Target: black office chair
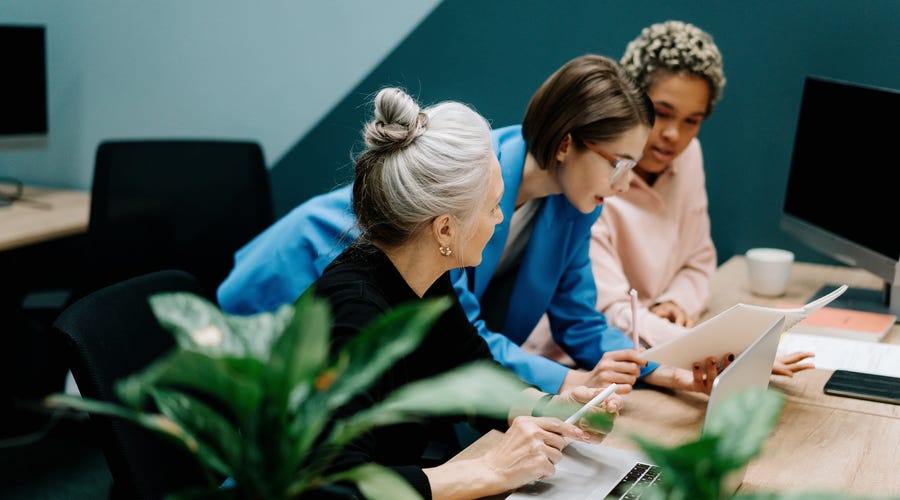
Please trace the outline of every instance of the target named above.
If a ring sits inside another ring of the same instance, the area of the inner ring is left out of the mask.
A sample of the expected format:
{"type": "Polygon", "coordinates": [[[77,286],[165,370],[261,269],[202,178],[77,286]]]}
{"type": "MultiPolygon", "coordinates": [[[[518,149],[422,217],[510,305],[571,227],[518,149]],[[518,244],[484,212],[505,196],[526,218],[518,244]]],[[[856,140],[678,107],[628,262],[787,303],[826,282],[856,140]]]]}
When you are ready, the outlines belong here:
{"type": "MultiPolygon", "coordinates": [[[[53,326],[55,333],[63,340],[71,369],[81,395],[88,398],[112,402],[120,402],[113,389],[117,381],[144,368],[176,345],[173,335],[159,324],[148,303],[148,298],[153,294],[170,291],[200,292],[199,282],[188,273],[178,270],[164,270],[129,279],[93,292],[67,307],[56,320],[53,326]]],[[[167,493],[191,486],[205,484],[205,475],[196,460],[166,437],[121,419],[94,415],[89,418],[94,426],[113,478],[112,498],[161,498],[167,493]]]]}
{"type": "Polygon", "coordinates": [[[76,298],[104,286],[138,275],[162,269],[185,269],[196,277],[205,297],[214,299],[216,288],[232,269],[234,252],[273,222],[274,216],[268,173],[260,146],[256,142],[242,141],[179,139],[174,140],[150,139],[146,140],[114,140],[102,142],[97,149],[90,212],[86,271],[76,298]]]}

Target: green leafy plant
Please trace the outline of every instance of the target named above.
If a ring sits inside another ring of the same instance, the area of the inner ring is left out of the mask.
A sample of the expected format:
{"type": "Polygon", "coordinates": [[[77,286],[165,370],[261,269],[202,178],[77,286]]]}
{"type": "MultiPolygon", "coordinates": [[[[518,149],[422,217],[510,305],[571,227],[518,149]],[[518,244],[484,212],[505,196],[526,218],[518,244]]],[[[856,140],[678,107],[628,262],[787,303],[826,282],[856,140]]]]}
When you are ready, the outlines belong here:
{"type": "Polygon", "coordinates": [[[294,306],[284,306],[274,312],[245,317],[228,315],[201,297],[185,293],[169,293],[152,296],[149,302],[159,322],[174,333],[178,347],[140,372],[117,383],[116,390],[122,405],[62,394],[50,395],[46,404],[127,419],[171,437],[195,455],[210,477],[228,477],[233,485],[224,488],[213,479],[205,490],[185,493],[207,497],[286,499],[345,481],[353,482],[368,498],[419,498],[417,492],[391,470],[373,463],[333,474],[327,468],[342,447],[373,427],[410,421],[424,415],[465,414],[505,418],[511,404],[520,404],[525,383],[493,363],[473,363],[444,374],[403,386],[374,407],[333,423],[334,411],[376,380],[390,366],[417,347],[433,322],[450,304],[449,299],[430,299],[400,306],[375,321],[332,356],[330,341],[331,317],[327,303],[306,293],[294,306]]]}

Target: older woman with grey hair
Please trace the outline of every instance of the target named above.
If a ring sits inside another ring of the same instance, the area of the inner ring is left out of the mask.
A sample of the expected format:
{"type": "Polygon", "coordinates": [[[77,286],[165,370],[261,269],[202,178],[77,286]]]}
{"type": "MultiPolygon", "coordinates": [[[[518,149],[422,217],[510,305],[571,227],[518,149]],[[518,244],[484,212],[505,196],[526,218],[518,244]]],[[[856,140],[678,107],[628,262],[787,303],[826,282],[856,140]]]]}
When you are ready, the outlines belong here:
{"type": "MultiPolygon", "coordinates": [[[[327,266],[309,290],[330,302],[333,316],[333,341],[338,345],[359,334],[377,318],[400,305],[427,298],[444,296],[452,299],[450,308],[439,318],[416,349],[396,362],[373,386],[342,408],[337,417],[354,414],[387,397],[392,391],[405,384],[443,374],[472,361],[494,362],[487,344],[468,319],[453,288],[449,270],[479,265],[485,246],[504,217],[498,205],[505,191],[499,163],[492,147],[490,126],[482,116],[459,102],[445,102],[423,109],[402,89],[384,88],[375,96],[375,117],[365,127],[366,150],[357,158],[351,205],[361,234],[327,266]]],[[[595,441],[600,434],[543,414],[537,407],[583,404],[595,397],[601,389],[580,387],[553,397],[529,386],[523,404],[510,407],[503,437],[482,456],[435,464],[422,459],[428,441],[439,441],[452,418],[428,417],[375,430],[342,451],[333,466],[339,471],[374,462],[393,469],[425,498],[478,498],[500,493],[553,474],[563,450],[571,440],[595,441]]],[[[617,411],[622,400],[615,394],[594,411],[617,411]]],[[[350,363],[366,363],[367,359],[349,359],[350,363]]]]}

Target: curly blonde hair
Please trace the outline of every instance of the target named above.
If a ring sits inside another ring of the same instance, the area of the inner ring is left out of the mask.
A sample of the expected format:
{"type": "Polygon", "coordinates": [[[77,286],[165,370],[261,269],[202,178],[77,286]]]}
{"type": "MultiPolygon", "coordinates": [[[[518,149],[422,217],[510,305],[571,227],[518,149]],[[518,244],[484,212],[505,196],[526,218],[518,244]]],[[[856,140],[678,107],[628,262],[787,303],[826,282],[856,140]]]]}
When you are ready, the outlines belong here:
{"type": "Polygon", "coordinates": [[[726,80],[723,69],[722,56],[711,35],[694,25],[676,20],[669,20],[664,22],[653,24],[643,29],[638,37],[628,43],[620,63],[628,74],[645,92],[652,83],[654,73],[660,69],[679,74],[692,74],[700,76],[709,83],[710,95],[706,115],[711,114],[716,103],[721,99],[726,80]]]}

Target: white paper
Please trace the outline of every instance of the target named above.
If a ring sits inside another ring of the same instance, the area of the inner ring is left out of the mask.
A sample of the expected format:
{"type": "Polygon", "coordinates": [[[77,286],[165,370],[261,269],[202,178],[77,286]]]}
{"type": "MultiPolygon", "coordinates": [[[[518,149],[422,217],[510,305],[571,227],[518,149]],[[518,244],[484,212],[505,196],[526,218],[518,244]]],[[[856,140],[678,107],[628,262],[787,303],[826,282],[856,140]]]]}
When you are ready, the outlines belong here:
{"type": "Polygon", "coordinates": [[[809,351],[815,353],[815,357],[811,359],[818,369],[839,369],[900,377],[900,345],[803,334],[788,332],[782,338],[779,345],[779,355],[797,351],[809,351]]]}
{"type": "Polygon", "coordinates": [[[781,317],[785,318],[784,332],[788,330],[810,314],[826,305],[846,291],[848,285],[842,285],[830,293],[799,308],[779,308],[751,305],[739,303],[694,327],[683,334],[642,352],[641,356],[645,359],[663,364],[690,370],[694,362],[710,357],[720,359],[728,354],[738,355],[764,333],[774,321],[781,317]]]}

